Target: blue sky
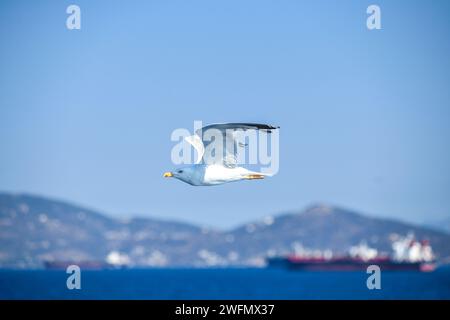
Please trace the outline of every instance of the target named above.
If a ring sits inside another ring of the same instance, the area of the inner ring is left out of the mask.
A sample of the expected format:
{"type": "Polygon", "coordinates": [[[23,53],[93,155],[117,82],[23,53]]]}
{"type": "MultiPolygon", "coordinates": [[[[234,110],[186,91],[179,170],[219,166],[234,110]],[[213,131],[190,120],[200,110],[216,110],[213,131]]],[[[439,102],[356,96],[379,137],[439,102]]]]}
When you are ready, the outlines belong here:
{"type": "Polygon", "coordinates": [[[446,1],[259,1],[1,1],[0,9],[0,191],[29,192],[68,200],[118,216],[146,215],[226,228],[271,214],[300,209],[311,203],[324,202],[357,209],[370,214],[417,222],[450,216],[450,58],[450,3],[446,1]],[[192,128],[194,119],[204,123],[234,121],[266,122],[281,126],[280,169],[278,176],[262,181],[251,181],[207,188],[195,188],[177,181],[162,178],[162,172],[172,169],[170,133],[176,128],[192,128]],[[68,31],[65,26],[66,7],[73,2],[81,7],[81,30],[68,31]],[[366,7],[373,3],[381,6],[382,30],[369,31],[366,27],[366,7]]]}

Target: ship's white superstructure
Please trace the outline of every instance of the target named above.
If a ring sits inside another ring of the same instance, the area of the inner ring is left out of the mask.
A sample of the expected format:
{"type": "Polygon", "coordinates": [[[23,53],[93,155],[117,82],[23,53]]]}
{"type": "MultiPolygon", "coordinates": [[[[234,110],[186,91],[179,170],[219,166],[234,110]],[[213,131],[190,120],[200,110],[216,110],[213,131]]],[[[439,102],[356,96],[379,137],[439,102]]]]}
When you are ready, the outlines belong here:
{"type": "Polygon", "coordinates": [[[406,236],[407,237],[400,238],[393,242],[392,246],[393,254],[393,259],[400,262],[430,262],[434,261],[435,257],[433,253],[432,249],[428,241],[417,241],[412,233],[406,236]]]}

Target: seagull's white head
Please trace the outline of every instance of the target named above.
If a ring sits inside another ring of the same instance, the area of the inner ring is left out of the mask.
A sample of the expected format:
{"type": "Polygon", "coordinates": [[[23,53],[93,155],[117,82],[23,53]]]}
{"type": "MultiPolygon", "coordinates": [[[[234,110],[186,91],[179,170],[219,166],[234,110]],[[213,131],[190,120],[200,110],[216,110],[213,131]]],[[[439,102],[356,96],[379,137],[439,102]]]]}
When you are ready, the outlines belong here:
{"type": "Polygon", "coordinates": [[[165,172],[163,176],[166,177],[173,177],[190,184],[193,184],[195,173],[192,167],[183,167],[185,168],[180,168],[170,172],[165,172]]]}

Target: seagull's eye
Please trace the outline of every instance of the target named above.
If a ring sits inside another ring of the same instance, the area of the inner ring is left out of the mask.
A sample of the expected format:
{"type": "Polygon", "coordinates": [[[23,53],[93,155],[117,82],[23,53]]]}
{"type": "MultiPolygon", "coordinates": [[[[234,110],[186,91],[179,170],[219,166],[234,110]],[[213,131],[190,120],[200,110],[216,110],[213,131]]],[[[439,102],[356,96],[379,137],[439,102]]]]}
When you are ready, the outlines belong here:
{"type": "Polygon", "coordinates": [[[179,174],[183,173],[183,170],[178,170],[178,173],[181,173],[179,174]]]}

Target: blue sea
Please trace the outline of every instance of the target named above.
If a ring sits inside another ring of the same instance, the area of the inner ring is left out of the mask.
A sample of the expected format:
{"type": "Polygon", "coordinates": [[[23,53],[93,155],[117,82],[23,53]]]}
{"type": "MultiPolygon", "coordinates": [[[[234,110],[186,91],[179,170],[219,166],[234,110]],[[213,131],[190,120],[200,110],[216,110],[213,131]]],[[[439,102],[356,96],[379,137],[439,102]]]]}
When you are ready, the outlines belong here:
{"type": "Polygon", "coordinates": [[[64,271],[50,270],[19,271],[0,270],[0,299],[450,299],[450,267],[429,273],[405,272],[381,272],[381,290],[368,290],[366,282],[369,275],[364,272],[304,272],[275,269],[136,269],[89,271],[81,271],[81,290],[68,290],[66,284],[68,275],[64,271]]]}

